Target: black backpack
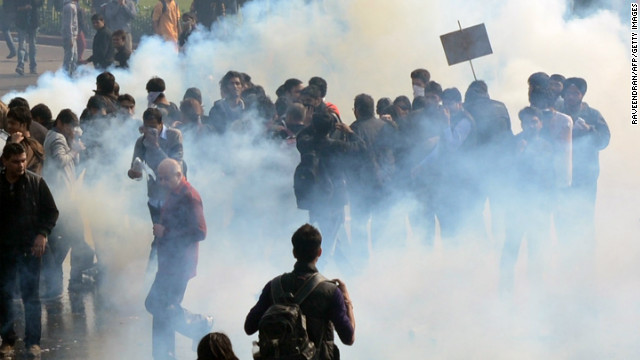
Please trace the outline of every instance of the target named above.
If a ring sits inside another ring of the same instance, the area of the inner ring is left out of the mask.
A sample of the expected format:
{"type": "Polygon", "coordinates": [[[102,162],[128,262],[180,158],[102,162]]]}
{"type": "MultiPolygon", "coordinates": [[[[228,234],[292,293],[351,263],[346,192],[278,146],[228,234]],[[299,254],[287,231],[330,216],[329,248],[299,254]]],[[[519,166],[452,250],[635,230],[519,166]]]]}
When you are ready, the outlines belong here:
{"type": "Polygon", "coordinates": [[[311,204],[320,196],[325,199],[333,197],[333,184],[326,171],[323,171],[323,164],[321,163],[316,151],[310,151],[301,155],[301,160],[294,172],[294,179],[293,183],[297,206],[299,209],[310,210],[311,204]]]}
{"type": "Polygon", "coordinates": [[[321,274],[317,273],[308,278],[295,295],[284,292],[281,281],[281,275],[271,280],[271,292],[273,303],[259,320],[259,339],[258,343],[260,352],[253,358],[263,360],[307,360],[316,359],[317,351],[314,344],[308,337],[306,319],[299,306],[314,289],[322,282],[327,280],[321,274]]]}

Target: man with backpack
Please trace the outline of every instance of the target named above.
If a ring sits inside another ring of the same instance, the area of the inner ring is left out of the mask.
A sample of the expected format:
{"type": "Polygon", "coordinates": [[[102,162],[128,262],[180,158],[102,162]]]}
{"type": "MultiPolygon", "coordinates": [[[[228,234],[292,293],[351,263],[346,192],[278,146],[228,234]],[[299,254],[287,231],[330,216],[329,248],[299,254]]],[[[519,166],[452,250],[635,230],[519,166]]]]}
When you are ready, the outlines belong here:
{"type": "Polygon", "coordinates": [[[257,303],[250,311],[246,318],[244,327],[247,334],[251,335],[259,331],[259,352],[253,356],[260,359],[340,359],[339,351],[334,342],[334,327],[343,344],[352,345],[355,340],[355,320],[352,303],[346,285],[340,279],[327,280],[317,271],[316,264],[322,253],[321,243],[322,237],[319,231],[309,224],[304,224],[292,235],[293,253],[296,260],[293,271],[276,277],[265,285],[257,303]],[[291,329],[283,332],[282,329],[291,329]]]}

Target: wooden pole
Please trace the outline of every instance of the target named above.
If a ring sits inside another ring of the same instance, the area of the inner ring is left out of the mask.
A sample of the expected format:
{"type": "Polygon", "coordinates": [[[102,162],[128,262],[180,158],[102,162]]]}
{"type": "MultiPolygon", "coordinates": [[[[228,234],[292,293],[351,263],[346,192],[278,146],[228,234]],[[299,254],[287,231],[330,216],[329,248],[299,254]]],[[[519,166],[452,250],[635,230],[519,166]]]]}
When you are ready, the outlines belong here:
{"type": "MultiPolygon", "coordinates": [[[[477,79],[473,65],[471,60],[470,58],[469,62],[472,72],[474,79],[474,80],[478,80],[477,79]]],[[[462,28],[460,21],[458,19],[458,22],[459,28],[461,32],[463,31],[462,28]]]]}

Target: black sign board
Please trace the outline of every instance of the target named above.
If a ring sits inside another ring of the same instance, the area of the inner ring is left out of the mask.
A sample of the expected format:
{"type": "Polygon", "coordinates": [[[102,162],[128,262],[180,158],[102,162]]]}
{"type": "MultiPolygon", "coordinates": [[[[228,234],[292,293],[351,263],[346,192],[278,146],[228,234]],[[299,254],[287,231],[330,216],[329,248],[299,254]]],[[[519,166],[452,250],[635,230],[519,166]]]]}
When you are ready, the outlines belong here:
{"type": "Polygon", "coordinates": [[[449,65],[452,65],[487,55],[492,54],[492,51],[487,32],[484,24],[480,24],[474,26],[449,33],[440,36],[447,60],[449,65]]]}

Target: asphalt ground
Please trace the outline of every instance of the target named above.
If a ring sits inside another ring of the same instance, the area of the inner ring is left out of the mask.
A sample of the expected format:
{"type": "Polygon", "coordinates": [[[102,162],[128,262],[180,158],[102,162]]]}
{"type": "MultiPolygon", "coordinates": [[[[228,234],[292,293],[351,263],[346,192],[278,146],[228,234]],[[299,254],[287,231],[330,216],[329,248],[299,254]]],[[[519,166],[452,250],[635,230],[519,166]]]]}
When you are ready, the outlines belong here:
{"type": "MultiPolygon", "coordinates": [[[[4,40],[0,42],[0,98],[12,91],[23,91],[29,87],[37,84],[38,77],[43,73],[48,71],[55,72],[61,67],[63,58],[63,51],[60,37],[42,35],[37,37],[37,51],[36,58],[38,75],[29,74],[29,66],[25,64],[25,72],[24,76],[18,75],[15,71],[17,64],[17,57],[10,59],[6,59],[9,51],[4,40]]],[[[83,55],[85,58],[90,56],[91,50],[89,41],[87,47],[83,55]]],[[[13,39],[17,39],[16,35],[13,39]]]]}

